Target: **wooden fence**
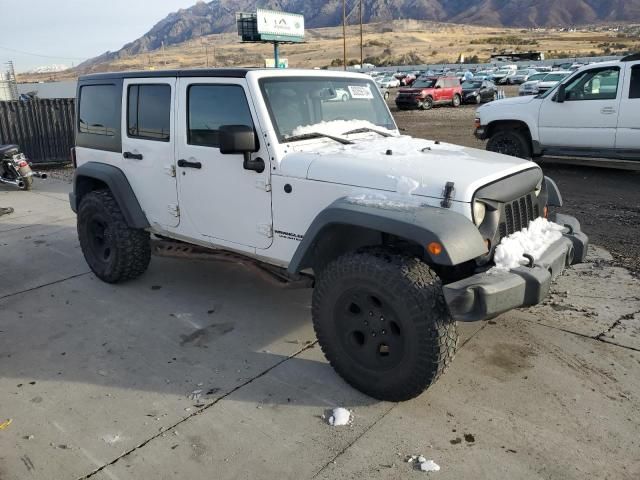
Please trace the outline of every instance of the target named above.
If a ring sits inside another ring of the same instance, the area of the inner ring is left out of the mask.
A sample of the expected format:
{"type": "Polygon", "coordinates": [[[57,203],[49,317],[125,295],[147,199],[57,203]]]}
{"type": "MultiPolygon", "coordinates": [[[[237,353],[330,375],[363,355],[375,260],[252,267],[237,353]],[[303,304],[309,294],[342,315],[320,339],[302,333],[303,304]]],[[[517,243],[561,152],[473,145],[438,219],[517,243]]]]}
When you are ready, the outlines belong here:
{"type": "Polygon", "coordinates": [[[70,150],[74,145],[74,99],[38,99],[27,101],[16,101],[0,102],[0,144],[18,144],[29,160],[35,163],[66,163],[70,161],[70,150]]]}

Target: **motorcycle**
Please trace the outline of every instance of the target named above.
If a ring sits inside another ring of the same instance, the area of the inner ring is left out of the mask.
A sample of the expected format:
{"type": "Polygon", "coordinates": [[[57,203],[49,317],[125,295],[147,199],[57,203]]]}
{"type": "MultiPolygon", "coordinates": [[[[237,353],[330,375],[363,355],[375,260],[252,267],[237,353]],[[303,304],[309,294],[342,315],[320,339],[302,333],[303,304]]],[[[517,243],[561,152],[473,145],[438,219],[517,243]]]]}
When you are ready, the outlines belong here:
{"type": "Polygon", "coordinates": [[[24,154],[22,153],[17,145],[9,144],[11,145],[0,145],[0,184],[4,184],[11,185],[23,190],[31,190],[33,183],[33,176],[39,178],[46,179],[48,174],[36,171],[32,171],[31,166],[24,154]]]}

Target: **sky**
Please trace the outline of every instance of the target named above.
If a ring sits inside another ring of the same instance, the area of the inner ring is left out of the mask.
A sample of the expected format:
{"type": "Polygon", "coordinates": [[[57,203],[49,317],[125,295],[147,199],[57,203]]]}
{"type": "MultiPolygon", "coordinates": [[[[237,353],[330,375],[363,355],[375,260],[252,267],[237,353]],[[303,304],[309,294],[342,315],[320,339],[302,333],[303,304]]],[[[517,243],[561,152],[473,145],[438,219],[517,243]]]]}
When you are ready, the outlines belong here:
{"type": "Polygon", "coordinates": [[[82,61],[108,51],[118,50],[125,44],[136,39],[148,31],[156,23],[171,12],[194,5],[197,0],[0,0],[0,17],[2,21],[2,33],[0,37],[0,65],[12,59],[17,72],[24,71],[40,66],[55,64],[76,65],[82,61]]]}

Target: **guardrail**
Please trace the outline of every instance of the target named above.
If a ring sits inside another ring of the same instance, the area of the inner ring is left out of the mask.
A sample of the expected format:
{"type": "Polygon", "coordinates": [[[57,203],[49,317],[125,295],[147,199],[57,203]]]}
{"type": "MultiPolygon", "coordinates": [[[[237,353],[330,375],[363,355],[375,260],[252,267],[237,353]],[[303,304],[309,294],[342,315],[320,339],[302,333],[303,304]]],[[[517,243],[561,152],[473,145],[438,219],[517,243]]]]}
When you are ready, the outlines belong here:
{"type": "Polygon", "coordinates": [[[0,102],[0,144],[17,144],[30,161],[41,164],[48,163],[66,163],[70,161],[70,150],[74,145],[74,99],[35,99],[27,101],[12,101],[0,102]]]}

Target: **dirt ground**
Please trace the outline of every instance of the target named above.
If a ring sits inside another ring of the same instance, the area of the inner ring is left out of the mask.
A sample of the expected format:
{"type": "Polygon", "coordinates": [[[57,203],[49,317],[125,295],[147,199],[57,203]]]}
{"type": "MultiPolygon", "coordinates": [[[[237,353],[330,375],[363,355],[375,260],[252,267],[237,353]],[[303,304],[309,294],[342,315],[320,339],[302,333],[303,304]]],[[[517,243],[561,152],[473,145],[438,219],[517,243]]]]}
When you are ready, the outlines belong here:
{"type": "MultiPolygon", "coordinates": [[[[640,276],[640,238],[638,234],[640,222],[640,171],[632,171],[553,164],[546,160],[541,163],[545,174],[555,180],[561,190],[565,203],[563,211],[577,217],[593,243],[607,248],[615,259],[615,263],[628,269],[636,276],[640,276]]],[[[398,124],[405,134],[483,149],[485,144],[473,137],[473,129],[476,105],[466,105],[456,109],[446,106],[435,108],[429,111],[412,110],[399,112],[394,103],[395,92],[389,97],[389,105],[398,124]]],[[[504,92],[509,96],[517,95],[517,87],[507,87],[504,92]]]]}

